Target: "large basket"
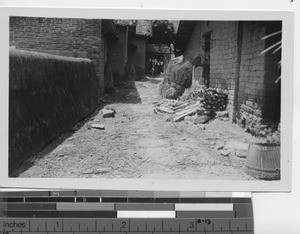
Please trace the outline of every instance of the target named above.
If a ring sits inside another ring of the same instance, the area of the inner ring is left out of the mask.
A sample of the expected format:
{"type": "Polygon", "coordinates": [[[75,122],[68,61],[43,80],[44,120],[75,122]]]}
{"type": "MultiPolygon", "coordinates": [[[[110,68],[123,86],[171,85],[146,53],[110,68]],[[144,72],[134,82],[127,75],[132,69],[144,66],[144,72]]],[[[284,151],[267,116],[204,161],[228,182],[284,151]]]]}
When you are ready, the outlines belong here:
{"type": "Polygon", "coordinates": [[[246,173],[256,178],[267,180],[276,180],[280,179],[280,146],[272,144],[261,144],[255,143],[257,144],[250,144],[247,154],[245,169],[246,173]]]}

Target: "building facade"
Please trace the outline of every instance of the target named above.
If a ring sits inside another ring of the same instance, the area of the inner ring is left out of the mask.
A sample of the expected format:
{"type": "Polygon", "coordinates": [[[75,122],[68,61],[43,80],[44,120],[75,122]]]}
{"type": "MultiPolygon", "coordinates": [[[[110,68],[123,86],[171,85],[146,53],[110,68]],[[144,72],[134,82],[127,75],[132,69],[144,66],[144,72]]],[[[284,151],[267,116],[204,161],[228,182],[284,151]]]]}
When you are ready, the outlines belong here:
{"type": "Polygon", "coordinates": [[[275,82],[280,75],[280,70],[277,66],[281,59],[281,52],[260,54],[276,41],[281,40],[281,36],[272,37],[262,41],[263,37],[281,29],[281,22],[277,21],[247,21],[243,22],[239,21],[180,21],[175,43],[175,47],[178,53],[183,55],[185,60],[191,61],[197,57],[204,58],[206,66],[198,66],[195,70],[195,78],[201,84],[205,84],[210,87],[220,88],[227,91],[228,95],[228,102],[227,109],[232,121],[245,121],[249,124],[266,120],[280,120],[280,82],[275,82]]]}

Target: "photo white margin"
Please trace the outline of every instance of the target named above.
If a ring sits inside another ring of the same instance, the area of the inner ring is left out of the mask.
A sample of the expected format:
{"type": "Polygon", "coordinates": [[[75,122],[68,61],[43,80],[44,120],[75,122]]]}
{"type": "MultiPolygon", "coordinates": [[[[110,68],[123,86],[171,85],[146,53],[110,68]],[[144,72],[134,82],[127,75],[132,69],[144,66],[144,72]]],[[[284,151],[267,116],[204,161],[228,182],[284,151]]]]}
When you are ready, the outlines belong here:
{"type": "Polygon", "coordinates": [[[271,11],[209,10],[170,10],[128,9],[72,8],[43,8],[1,7],[0,12],[0,69],[1,73],[0,86],[0,101],[1,99],[0,124],[0,187],[33,188],[74,189],[94,189],[117,190],[136,190],[193,191],[284,191],[291,191],[292,159],[293,101],[294,39],[294,13],[291,11],[271,11]],[[183,20],[282,20],[283,24],[282,43],[282,47],[281,120],[281,180],[277,181],[204,180],[155,180],[133,179],[86,179],[78,178],[74,179],[44,178],[8,178],[8,103],[9,105],[8,96],[9,92],[8,88],[9,60],[9,16],[54,17],[69,18],[112,19],[158,19],[183,20]]]}

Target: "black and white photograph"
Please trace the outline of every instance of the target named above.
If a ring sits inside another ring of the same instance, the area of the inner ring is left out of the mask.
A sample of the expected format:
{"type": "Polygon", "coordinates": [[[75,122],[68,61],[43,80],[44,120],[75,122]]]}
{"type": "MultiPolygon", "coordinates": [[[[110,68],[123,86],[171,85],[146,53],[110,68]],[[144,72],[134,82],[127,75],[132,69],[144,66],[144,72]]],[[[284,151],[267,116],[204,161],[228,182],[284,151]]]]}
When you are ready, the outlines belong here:
{"type": "Polygon", "coordinates": [[[10,67],[9,152],[9,166],[11,176],[26,177],[150,178],[155,179],[230,179],[235,180],[280,179],[280,129],[281,39],[282,21],[216,21],[118,20],[18,17],[10,17],[10,67]]]}
{"type": "MultiPolygon", "coordinates": [[[[16,14],[8,17],[9,44],[8,111],[8,177],[11,181],[15,179],[87,179],[141,181],[198,181],[234,183],[276,183],[281,181],[286,169],[290,166],[289,156],[282,156],[282,137],[283,113],[290,113],[282,103],[282,86],[290,77],[283,76],[284,64],[283,55],[285,47],[283,37],[285,30],[283,17],[271,17],[264,19],[228,19],[177,17],[134,17],[130,15],[120,18],[71,16],[66,17],[16,14]]],[[[284,181],[289,181],[288,175],[284,181]]]]}

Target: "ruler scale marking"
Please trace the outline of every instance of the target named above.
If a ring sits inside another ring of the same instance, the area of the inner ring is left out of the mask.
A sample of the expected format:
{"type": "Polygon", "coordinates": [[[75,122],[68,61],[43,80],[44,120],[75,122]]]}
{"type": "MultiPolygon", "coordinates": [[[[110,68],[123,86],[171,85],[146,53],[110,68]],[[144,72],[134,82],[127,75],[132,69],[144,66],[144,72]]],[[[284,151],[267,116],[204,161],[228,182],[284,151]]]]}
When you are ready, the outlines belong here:
{"type": "MultiPolygon", "coordinates": [[[[11,217],[0,218],[1,223],[0,228],[0,232],[3,228],[3,221],[18,223],[26,226],[19,230],[15,227],[9,230],[22,233],[44,232],[49,233],[62,233],[66,234],[70,231],[65,229],[66,225],[63,221],[76,222],[71,227],[71,233],[96,233],[100,234],[105,233],[138,233],[158,233],[175,233],[179,234],[188,233],[226,234],[253,233],[253,211],[251,197],[246,195],[239,197],[242,194],[237,193],[230,199],[228,193],[207,193],[210,197],[207,196],[203,193],[195,192],[187,193],[186,197],[182,196],[177,192],[167,192],[111,191],[88,191],[82,190],[68,191],[43,191],[40,197],[35,193],[16,193],[13,194],[7,193],[5,197],[0,193],[0,208],[4,210],[2,213],[11,217]],[[20,211],[20,216],[24,216],[23,220],[15,214],[20,211]],[[125,215],[129,219],[122,219],[125,215]],[[44,224],[44,228],[41,228],[40,224],[44,224]],[[199,197],[194,196],[199,193],[199,197]],[[146,216],[146,220],[141,218],[146,216]],[[167,222],[172,223],[167,226],[167,222]],[[136,223],[134,226],[130,223],[136,223]],[[111,227],[108,228],[109,223],[111,227]]],[[[5,230],[10,229],[7,226],[5,230]]]]}

